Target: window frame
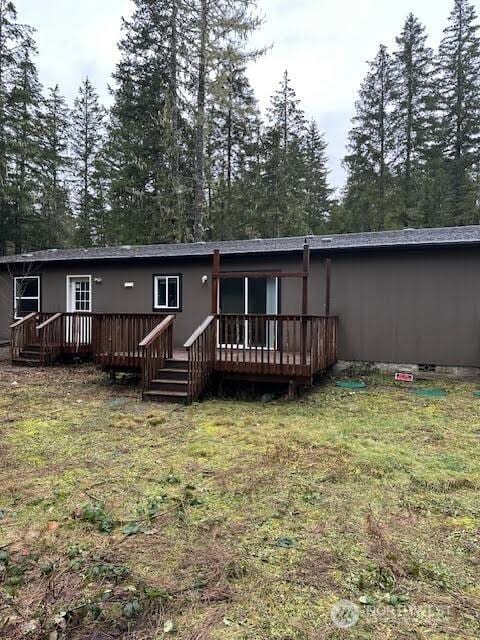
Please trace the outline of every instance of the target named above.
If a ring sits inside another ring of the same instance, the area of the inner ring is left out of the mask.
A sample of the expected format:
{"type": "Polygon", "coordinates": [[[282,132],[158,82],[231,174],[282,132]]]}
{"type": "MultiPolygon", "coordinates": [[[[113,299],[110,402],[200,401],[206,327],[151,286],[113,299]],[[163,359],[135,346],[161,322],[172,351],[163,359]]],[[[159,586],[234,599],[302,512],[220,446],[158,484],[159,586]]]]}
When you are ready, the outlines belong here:
{"type": "Polygon", "coordinates": [[[20,320],[29,315],[28,313],[22,317],[17,314],[19,300],[36,300],[38,304],[37,305],[37,312],[28,312],[31,313],[41,313],[41,276],[38,275],[34,276],[26,275],[24,276],[14,276],[13,298],[13,302],[14,320],[20,320]],[[17,281],[23,281],[26,280],[37,280],[37,296],[21,296],[17,295],[17,281]]]}
{"type": "Polygon", "coordinates": [[[163,312],[166,311],[175,311],[179,312],[182,311],[182,274],[178,273],[161,273],[157,274],[153,274],[153,311],[163,312]],[[177,294],[177,306],[173,307],[168,305],[168,280],[176,280],[177,294]],[[166,305],[158,305],[158,283],[161,278],[167,279],[166,296],[166,305]]]}

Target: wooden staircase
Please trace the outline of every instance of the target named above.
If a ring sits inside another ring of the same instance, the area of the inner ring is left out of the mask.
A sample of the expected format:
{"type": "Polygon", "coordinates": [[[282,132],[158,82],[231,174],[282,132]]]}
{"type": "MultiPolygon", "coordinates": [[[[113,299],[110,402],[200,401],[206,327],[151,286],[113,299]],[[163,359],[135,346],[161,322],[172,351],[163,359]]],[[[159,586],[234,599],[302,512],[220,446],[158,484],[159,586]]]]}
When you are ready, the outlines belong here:
{"type": "Polygon", "coordinates": [[[19,352],[16,356],[12,358],[12,364],[17,366],[34,367],[38,367],[42,366],[42,347],[39,345],[25,345],[19,352]]]}
{"type": "Polygon", "coordinates": [[[162,368],[157,370],[156,377],[150,381],[148,390],[143,392],[143,399],[156,402],[170,402],[187,403],[189,399],[188,388],[188,361],[173,358],[169,358],[165,360],[162,368]]]}

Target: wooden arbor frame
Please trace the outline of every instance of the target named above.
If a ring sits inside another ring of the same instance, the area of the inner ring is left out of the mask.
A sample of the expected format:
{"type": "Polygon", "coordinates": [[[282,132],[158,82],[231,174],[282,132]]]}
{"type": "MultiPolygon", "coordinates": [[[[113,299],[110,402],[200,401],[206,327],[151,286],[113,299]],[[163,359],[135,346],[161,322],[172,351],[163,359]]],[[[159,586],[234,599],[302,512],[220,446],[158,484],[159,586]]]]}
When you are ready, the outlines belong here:
{"type": "MultiPolygon", "coordinates": [[[[213,253],[211,313],[215,315],[219,313],[218,306],[219,283],[221,279],[230,278],[288,278],[302,278],[302,315],[307,315],[309,311],[309,291],[310,259],[310,248],[308,244],[304,244],[303,250],[302,271],[298,272],[266,271],[231,271],[221,272],[220,252],[217,248],[213,253]]],[[[331,274],[331,259],[327,258],[325,262],[326,267],[325,272],[325,315],[330,316],[331,274]]]]}

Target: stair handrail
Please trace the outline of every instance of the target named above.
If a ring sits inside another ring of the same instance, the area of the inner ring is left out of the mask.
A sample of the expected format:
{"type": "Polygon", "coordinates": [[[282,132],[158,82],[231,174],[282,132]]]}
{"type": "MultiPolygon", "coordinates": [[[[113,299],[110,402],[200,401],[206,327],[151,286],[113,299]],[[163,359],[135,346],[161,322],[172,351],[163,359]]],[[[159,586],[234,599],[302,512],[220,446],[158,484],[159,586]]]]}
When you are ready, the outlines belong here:
{"type": "Polygon", "coordinates": [[[41,362],[42,366],[46,366],[52,363],[62,355],[63,345],[65,341],[65,333],[63,329],[64,325],[63,320],[64,314],[61,312],[57,312],[36,327],[41,347],[41,362]]]}
{"type": "Polygon", "coordinates": [[[151,331],[147,335],[139,344],[139,348],[142,356],[142,389],[144,393],[148,389],[150,384],[159,369],[163,367],[166,359],[173,357],[173,328],[176,317],[175,315],[168,315],[151,331]]]}
{"type": "Polygon", "coordinates": [[[188,362],[188,401],[191,402],[197,399],[204,390],[214,369],[216,353],[216,330],[215,325],[216,315],[209,315],[185,343],[183,347],[187,350],[188,362]]]}
{"type": "Polygon", "coordinates": [[[31,312],[31,313],[10,325],[10,329],[14,329],[31,320],[37,316],[38,316],[38,312],[31,312]]]}
{"type": "Polygon", "coordinates": [[[38,316],[38,312],[32,312],[10,325],[11,333],[11,357],[12,361],[19,358],[21,351],[26,345],[26,335],[32,336],[35,333],[31,325],[38,316]]]}
{"type": "Polygon", "coordinates": [[[36,327],[36,331],[40,331],[56,320],[64,314],[60,312],[56,313],[52,316],[36,327]]]}

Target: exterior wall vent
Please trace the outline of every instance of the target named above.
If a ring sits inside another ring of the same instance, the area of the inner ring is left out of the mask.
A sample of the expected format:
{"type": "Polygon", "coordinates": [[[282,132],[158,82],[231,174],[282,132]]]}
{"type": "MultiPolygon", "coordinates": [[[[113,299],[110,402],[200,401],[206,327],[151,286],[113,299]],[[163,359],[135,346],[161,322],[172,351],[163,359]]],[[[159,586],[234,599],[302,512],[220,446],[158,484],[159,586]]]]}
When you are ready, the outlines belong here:
{"type": "Polygon", "coordinates": [[[334,240],[330,237],[325,237],[321,239],[322,243],[330,243],[334,240]]]}
{"type": "Polygon", "coordinates": [[[423,364],[418,364],[418,371],[421,372],[432,372],[432,373],[436,372],[436,365],[432,364],[431,364],[421,363],[423,364]]]}

